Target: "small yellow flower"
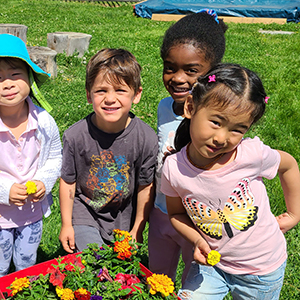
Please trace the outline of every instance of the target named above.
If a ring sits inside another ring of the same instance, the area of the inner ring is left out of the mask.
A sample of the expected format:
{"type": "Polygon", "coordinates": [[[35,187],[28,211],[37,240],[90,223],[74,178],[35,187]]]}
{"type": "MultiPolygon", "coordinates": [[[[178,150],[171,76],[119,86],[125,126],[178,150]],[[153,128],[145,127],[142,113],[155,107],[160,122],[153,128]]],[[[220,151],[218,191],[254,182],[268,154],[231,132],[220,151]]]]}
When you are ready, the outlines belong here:
{"type": "Polygon", "coordinates": [[[27,188],[27,192],[28,196],[29,194],[33,194],[37,192],[37,188],[36,184],[32,181],[28,181],[25,185],[27,188]]]}
{"type": "Polygon", "coordinates": [[[211,250],[208,255],[207,258],[207,263],[211,265],[212,266],[216,265],[220,260],[221,256],[221,255],[218,251],[214,250],[211,250]]]}
{"type": "Polygon", "coordinates": [[[63,294],[63,288],[59,287],[61,286],[56,286],[56,292],[59,297],[61,297],[63,294]]]}
{"type": "Polygon", "coordinates": [[[82,258],[81,263],[84,265],[86,265],[86,261],[83,259],[82,258]]]}
{"type": "Polygon", "coordinates": [[[132,238],[129,232],[127,231],[122,230],[118,229],[114,229],[113,231],[115,235],[115,237],[120,239],[120,238],[124,236],[124,238],[126,238],[130,241],[132,238]]]}
{"type": "Polygon", "coordinates": [[[13,296],[17,293],[23,290],[23,288],[25,288],[29,286],[30,284],[29,279],[26,277],[24,277],[22,278],[17,279],[11,284],[10,289],[12,290],[12,294],[13,296]]]}

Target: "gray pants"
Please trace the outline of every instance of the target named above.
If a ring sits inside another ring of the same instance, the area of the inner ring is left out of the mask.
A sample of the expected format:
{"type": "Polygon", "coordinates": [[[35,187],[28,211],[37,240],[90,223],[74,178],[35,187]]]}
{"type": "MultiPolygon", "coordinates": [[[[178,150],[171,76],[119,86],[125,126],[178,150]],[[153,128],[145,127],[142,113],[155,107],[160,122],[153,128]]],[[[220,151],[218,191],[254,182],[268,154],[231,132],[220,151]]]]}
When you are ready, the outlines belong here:
{"type": "Polygon", "coordinates": [[[74,228],[75,236],[75,240],[76,250],[81,251],[87,248],[88,248],[87,244],[96,243],[100,246],[101,246],[105,243],[101,236],[99,231],[94,227],[85,225],[74,225],[73,228],[74,228]]]}

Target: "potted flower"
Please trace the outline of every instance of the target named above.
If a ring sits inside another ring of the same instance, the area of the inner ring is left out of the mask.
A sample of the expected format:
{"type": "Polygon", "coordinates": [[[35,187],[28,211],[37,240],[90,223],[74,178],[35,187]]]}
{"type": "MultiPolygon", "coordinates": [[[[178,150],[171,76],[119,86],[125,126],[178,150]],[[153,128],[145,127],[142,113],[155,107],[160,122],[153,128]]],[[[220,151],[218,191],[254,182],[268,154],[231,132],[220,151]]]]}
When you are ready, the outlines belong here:
{"type": "Polygon", "coordinates": [[[150,299],[178,299],[174,292],[174,284],[168,276],[159,274],[153,274],[142,265],[140,263],[139,251],[138,244],[134,242],[128,232],[116,229],[114,232],[114,239],[111,245],[104,245],[100,247],[96,244],[90,244],[89,247],[80,253],[68,255],[55,260],[41,273],[34,275],[14,278],[9,287],[6,299],[13,300],[59,299],[64,300],[110,300],[133,299],[137,300],[150,299]]]}

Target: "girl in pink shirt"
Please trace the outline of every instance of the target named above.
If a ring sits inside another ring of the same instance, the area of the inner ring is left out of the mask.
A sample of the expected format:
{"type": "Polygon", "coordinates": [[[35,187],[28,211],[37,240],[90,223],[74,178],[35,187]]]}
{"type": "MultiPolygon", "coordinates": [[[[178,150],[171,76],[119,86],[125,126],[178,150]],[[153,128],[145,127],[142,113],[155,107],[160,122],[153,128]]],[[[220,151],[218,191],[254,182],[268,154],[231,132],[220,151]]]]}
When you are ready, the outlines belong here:
{"type": "Polygon", "coordinates": [[[12,258],[16,271],[35,265],[37,254],[37,249],[40,243],[42,234],[42,218],[50,214],[50,207],[52,203],[51,191],[60,174],[61,164],[61,143],[58,128],[54,120],[48,112],[40,107],[34,105],[29,95],[34,94],[48,110],[52,109],[39,92],[37,85],[41,85],[50,76],[31,61],[25,43],[18,37],[8,34],[0,34],[0,147],[1,151],[0,162],[0,277],[6,275],[9,269],[12,258]],[[32,181],[33,189],[29,190],[26,185],[27,181],[32,181]]]}
{"type": "Polygon", "coordinates": [[[300,193],[300,176],[297,161],[286,152],[272,149],[264,144],[256,137],[252,139],[243,137],[250,127],[262,117],[268,99],[260,79],[254,72],[235,64],[220,64],[209,71],[207,75],[199,77],[185,103],[184,108],[185,118],[180,125],[176,133],[175,142],[177,153],[166,158],[163,168],[161,190],[166,196],[168,213],[172,224],[177,231],[194,246],[194,259],[185,283],[179,293],[180,299],[209,299],[214,300],[223,299],[230,290],[234,299],[278,299],[283,281],[287,255],[284,233],[296,225],[300,219],[299,197],[300,193]],[[267,193],[262,178],[272,179],[279,173],[287,207],[287,212],[275,218],[271,212],[267,193]],[[221,261],[214,266],[210,266],[207,258],[212,249],[221,253],[221,261]]]}

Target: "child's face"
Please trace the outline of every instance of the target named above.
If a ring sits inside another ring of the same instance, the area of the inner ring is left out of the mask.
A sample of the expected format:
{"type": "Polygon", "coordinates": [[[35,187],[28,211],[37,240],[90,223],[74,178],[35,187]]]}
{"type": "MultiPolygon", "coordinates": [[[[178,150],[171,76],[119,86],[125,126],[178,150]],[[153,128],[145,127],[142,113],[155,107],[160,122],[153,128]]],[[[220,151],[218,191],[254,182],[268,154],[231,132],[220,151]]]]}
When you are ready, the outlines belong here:
{"type": "Polygon", "coordinates": [[[92,87],[90,92],[87,91],[87,98],[89,103],[93,104],[93,108],[95,112],[95,118],[93,121],[98,128],[108,133],[116,133],[126,128],[130,121],[129,112],[133,103],[137,104],[140,100],[142,91],[141,87],[137,93],[124,82],[120,83],[114,82],[108,78],[104,77],[101,71],[97,76],[92,87]]]}
{"type": "Polygon", "coordinates": [[[208,72],[211,67],[210,62],[206,60],[204,54],[200,52],[194,46],[186,44],[182,44],[171,48],[167,56],[164,61],[163,78],[164,84],[166,88],[176,103],[184,103],[184,102],[192,87],[195,82],[200,75],[204,75],[208,72]]]}
{"type": "Polygon", "coordinates": [[[190,155],[193,162],[199,165],[207,165],[213,158],[222,153],[228,153],[234,150],[240,142],[244,135],[250,127],[252,123],[252,119],[249,111],[238,113],[235,106],[229,106],[225,108],[207,107],[200,108],[196,111],[191,97],[189,97],[185,105],[185,109],[186,117],[191,119],[190,127],[191,141],[192,139],[191,151],[190,155]]]}
{"type": "Polygon", "coordinates": [[[0,105],[9,107],[16,106],[24,101],[30,92],[30,86],[28,73],[25,62],[18,59],[14,59],[13,64],[7,64],[4,60],[0,60],[0,105]]]}

